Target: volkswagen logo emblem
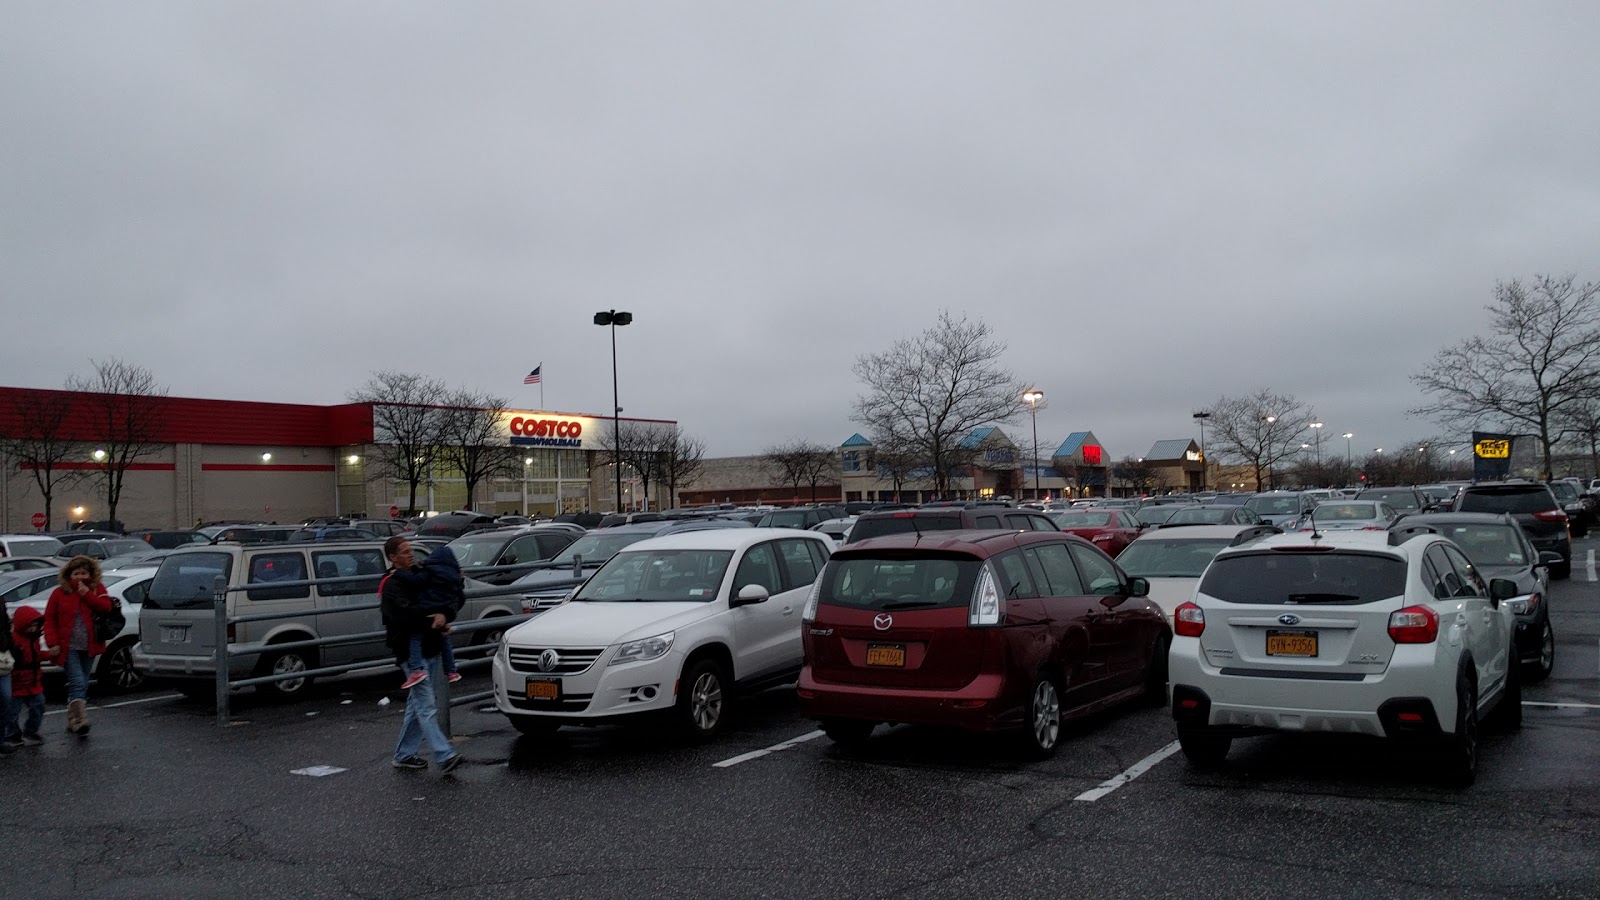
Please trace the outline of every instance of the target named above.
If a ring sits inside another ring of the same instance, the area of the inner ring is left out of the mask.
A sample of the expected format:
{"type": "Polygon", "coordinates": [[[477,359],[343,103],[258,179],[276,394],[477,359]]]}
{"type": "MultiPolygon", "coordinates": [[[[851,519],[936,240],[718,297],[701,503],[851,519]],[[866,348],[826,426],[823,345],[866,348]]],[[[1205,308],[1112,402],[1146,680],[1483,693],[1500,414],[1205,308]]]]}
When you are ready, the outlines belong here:
{"type": "Polygon", "coordinates": [[[1291,614],[1286,614],[1279,617],[1278,621],[1284,625],[1296,625],[1301,621],[1298,616],[1291,614]]]}
{"type": "Polygon", "coordinates": [[[887,631],[892,627],[893,621],[892,616],[886,613],[883,613],[876,616],[873,621],[874,629],[881,631],[887,631]]]}
{"type": "Polygon", "coordinates": [[[546,649],[540,655],[538,659],[538,666],[541,672],[550,672],[557,668],[561,661],[561,658],[555,649],[546,649]]]}

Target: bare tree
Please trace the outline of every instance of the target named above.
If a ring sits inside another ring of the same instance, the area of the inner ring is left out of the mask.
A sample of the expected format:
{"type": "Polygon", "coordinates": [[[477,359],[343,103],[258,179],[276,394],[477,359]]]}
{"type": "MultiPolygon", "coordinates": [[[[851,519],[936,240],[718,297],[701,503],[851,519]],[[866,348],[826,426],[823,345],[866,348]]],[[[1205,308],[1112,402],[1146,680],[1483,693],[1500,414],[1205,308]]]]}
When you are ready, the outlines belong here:
{"type": "Polygon", "coordinates": [[[705,444],[701,439],[686,435],[678,425],[663,431],[659,446],[661,478],[667,489],[670,504],[677,505],[679,485],[687,486],[694,483],[703,467],[705,444]]]}
{"type": "Polygon", "coordinates": [[[770,470],[782,483],[792,486],[797,497],[802,484],[810,485],[812,502],[817,501],[817,486],[828,476],[838,471],[838,461],[834,450],[818,443],[802,439],[795,439],[782,444],[769,447],[762,454],[770,470]]]}
{"type": "Polygon", "coordinates": [[[664,480],[662,449],[669,428],[659,423],[635,421],[621,421],[617,430],[613,430],[610,423],[606,424],[604,442],[608,448],[613,448],[607,456],[616,457],[619,451],[621,462],[631,468],[640,480],[643,493],[648,503],[651,483],[664,480]]]}
{"type": "Polygon", "coordinates": [[[933,326],[915,338],[898,340],[885,353],[859,357],[852,370],[867,390],[855,399],[853,419],[897,446],[913,447],[932,469],[934,488],[940,496],[948,495],[951,472],[961,464],[961,442],[977,427],[1012,422],[1023,412],[1023,384],[998,363],[1006,345],[990,340],[991,328],[982,322],[970,322],[944,311],[933,326]]]}
{"type": "Polygon", "coordinates": [[[1600,283],[1575,284],[1574,277],[1537,276],[1527,284],[1515,279],[1496,284],[1493,303],[1486,307],[1491,317],[1491,336],[1470,338],[1440,351],[1424,370],[1411,378],[1434,401],[1411,412],[1432,417],[1447,427],[1486,419],[1509,432],[1519,427],[1531,429],[1540,441],[1545,476],[1552,471],[1552,447],[1561,440],[1577,406],[1595,399],[1600,387],[1600,283]]]}
{"type": "Polygon", "coordinates": [[[440,430],[437,453],[440,460],[460,472],[465,483],[467,508],[475,508],[476,487],[485,481],[511,477],[517,473],[515,449],[502,441],[501,421],[506,411],[507,401],[503,397],[461,390],[450,393],[443,401],[443,408],[438,411],[440,430]]]}
{"type": "Polygon", "coordinates": [[[95,372],[88,377],[72,376],[67,380],[67,389],[85,394],[74,406],[73,415],[82,418],[85,432],[96,445],[94,457],[99,464],[92,472],[106,499],[106,519],[114,525],[128,470],[141,459],[158,454],[164,447],[164,399],[169,391],[157,383],[150,369],[115,358],[103,361],[90,360],[95,372]]]}
{"type": "Polygon", "coordinates": [[[1141,495],[1148,493],[1155,480],[1155,467],[1141,458],[1127,456],[1112,466],[1112,476],[1141,495]]]}
{"type": "Polygon", "coordinates": [[[64,463],[82,456],[82,445],[66,438],[72,410],[71,394],[48,391],[26,391],[17,395],[12,404],[12,425],[0,441],[0,449],[16,469],[30,473],[43,499],[46,532],[52,529],[53,499],[57,490],[75,483],[83,477],[81,469],[62,467],[64,463]]]}
{"type": "Polygon", "coordinates": [[[1588,398],[1569,408],[1564,416],[1565,430],[1575,438],[1588,460],[1587,472],[1592,476],[1600,476],[1600,398],[1588,398]]]}
{"type": "Polygon", "coordinates": [[[1312,409],[1292,396],[1275,394],[1266,388],[1250,395],[1239,397],[1220,397],[1210,408],[1210,422],[1214,431],[1210,449],[1213,455],[1226,459],[1230,458],[1251,468],[1257,485],[1268,485],[1276,489],[1276,463],[1295,456],[1315,415],[1312,409]]]}
{"type": "Polygon", "coordinates": [[[375,442],[376,472],[386,478],[407,482],[409,489],[407,516],[416,514],[418,486],[428,480],[441,440],[442,418],[439,407],[448,392],[443,382],[415,373],[380,371],[374,373],[365,384],[349,394],[350,402],[372,404],[375,442]]]}
{"type": "Polygon", "coordinates": [[[900,442],[891,434],[877,434],[873,440],[872,464],[876,465],[879,477],[889,481],[893,488],[896,501],[900,501],[903,490],[908,486],[919,482],[918,473],[928,470],[928,464],[918,449],[900,442]]]}

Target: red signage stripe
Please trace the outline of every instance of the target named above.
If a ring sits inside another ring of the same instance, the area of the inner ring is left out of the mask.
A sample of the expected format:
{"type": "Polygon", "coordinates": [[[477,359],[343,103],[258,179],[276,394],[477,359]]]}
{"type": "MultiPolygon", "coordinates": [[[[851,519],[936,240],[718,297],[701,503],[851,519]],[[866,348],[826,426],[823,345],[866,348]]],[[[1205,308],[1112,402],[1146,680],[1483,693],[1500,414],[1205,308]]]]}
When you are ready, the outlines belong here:
{"type": "Polygon", "coordinates": [[[279,472],[335,472],[335,466],[331,465],[307,464],[252,464],[208,463],[201,466],[202,471],[256,471],[279,472]]]}
{"type": "MultiPolygon", "coordinates": [[[[54,465],[53,469],[66,470],[98,470],[106,468],[106,464],[93,462],[59,462],[54,465]]],[[[126,466],[127,471],[175,471],[175,463],[132,463],[126,466]]],[[[34,470],[36,466],[23,462],[20,467],[25,470],[34,470]]]]}

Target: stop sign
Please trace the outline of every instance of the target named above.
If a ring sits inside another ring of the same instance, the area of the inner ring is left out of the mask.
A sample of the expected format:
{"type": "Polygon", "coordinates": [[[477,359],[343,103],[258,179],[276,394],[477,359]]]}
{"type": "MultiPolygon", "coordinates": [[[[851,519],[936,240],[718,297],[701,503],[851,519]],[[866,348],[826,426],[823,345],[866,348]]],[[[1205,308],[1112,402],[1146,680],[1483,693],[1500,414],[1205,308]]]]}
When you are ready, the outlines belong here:
{"type": "Polygon", "coordinates": [[[37,512],[32,515],[30,520],[33,528],[40,529],[44,527],[46,523],[46,515],[42,512],[37,512]]]}
{"type": "Polygon", "coordinates": [[[400,510],[398,506],[392,505],[389,509],[389,514],[392,518],[396,518],[399,516],[400,510]]]}

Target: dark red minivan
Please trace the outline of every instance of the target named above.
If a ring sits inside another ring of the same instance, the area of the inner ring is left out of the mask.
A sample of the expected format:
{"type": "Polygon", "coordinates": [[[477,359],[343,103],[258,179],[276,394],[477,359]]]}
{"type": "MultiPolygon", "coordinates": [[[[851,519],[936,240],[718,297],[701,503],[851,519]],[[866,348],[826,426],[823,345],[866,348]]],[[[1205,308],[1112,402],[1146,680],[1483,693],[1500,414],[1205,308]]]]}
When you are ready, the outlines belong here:
{"type": "Polygon", "coordinates": [[[1062,721],[1144,695],[1157,704],[1165,701],[1167,648],[1171,638],[1163,613],[1147,597],[1148,583],[1125,575],[1108,556],[1087,541],[1064,533],[983,530],[894,535],[846,545],[835,552],[813,585],[803,615],[804,664],[797,687],[803,712],[840,745],[860,745],[883,722],[954,726],[975,730],[1021,729],[1027,749],[1042,756],[1056,750],[1062,721]]]}

